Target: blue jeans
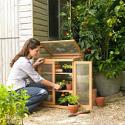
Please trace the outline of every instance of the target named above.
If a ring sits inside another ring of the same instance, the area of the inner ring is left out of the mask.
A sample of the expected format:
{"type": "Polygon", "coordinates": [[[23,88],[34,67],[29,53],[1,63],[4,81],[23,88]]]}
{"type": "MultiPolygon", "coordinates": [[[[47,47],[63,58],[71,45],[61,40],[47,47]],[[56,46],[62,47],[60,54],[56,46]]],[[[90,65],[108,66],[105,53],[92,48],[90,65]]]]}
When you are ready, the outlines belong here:
{"type": "Polygon", "coordinates": [[[44,100],[48,98],[48,91],[46,87],[40,83],[32,83],[28,84],[25,88],[21,88],[25,90],[26,90],[28,95],[30,95],[30,97],[26,105],[28,108],[29,112],[33,112],[36,107],[38,107],[39,104],[44,100]]]}

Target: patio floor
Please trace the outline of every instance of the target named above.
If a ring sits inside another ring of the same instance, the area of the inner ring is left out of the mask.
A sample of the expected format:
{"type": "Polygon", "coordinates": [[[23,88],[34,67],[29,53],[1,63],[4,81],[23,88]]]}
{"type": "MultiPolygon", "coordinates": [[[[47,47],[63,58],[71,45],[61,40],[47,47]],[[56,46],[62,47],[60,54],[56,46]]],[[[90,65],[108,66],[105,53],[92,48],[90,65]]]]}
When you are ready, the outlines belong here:
{"type": "Polygon", "coordinates": [[[77,116],[72,117],[68,117],[69,114],[67,110],[54,108],[49,108],[45,107],[39,108],[39,111],[35,112],[24,119],[24,125],[67,125],[65,124],[70,125],[125,125],[125,96],[121,96],[123,95],[120,93],[107,97],[106,98],[106,103],[104,107],[100,107],[94,106],[92,111],[90,112],[92,113],[84,114],[80,114],[77,116]]]}

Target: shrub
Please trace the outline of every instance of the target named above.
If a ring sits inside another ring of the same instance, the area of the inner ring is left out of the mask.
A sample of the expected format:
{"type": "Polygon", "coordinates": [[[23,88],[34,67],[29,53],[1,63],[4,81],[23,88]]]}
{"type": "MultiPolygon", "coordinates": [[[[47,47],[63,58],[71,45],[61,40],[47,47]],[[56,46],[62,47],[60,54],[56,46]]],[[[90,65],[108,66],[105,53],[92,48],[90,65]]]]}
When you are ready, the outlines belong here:
{"type": "Polygon", "coordinates": [[[25,115],[28,111],[26,106],[25,106],[27,101],[29,97],[27,94],[25,90],[20,91],[20,93],[18,93],[10,88],[11,87],[5,87],[4,85],[0,84],[0,125],[19,125],[23,124],[23,119],[25,116],[25,115]]]}

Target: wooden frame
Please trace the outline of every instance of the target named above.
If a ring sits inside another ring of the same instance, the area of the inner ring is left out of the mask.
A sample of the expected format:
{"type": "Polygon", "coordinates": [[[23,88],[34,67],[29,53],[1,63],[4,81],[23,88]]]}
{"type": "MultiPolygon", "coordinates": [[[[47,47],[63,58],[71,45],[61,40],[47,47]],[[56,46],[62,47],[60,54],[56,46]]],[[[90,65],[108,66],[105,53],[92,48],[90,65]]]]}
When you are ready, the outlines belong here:
{"type": "Polygon", "coordinates": [[[65,92],[72,93],[73,95],[77,95],[77,90],[76,92],[77,84],[77,79],[76,81],[77,73],[77,65],[81,64],[82,65],[88,65],[89,69],[88,68],[89,72],[88,76],[89,80],[89,103],[87,104],[81,104],[81,108],[82,107],[88,110],[92,110],[92,62],[86,61],[76,61],[73,59],[46,59],[45,62],[46,66],[47,64],[51,64],[52,66],[52,74],[53,78],[52,78],[53,80],[51,81],[56,83],[56,75],[61,75],[72,74],[72,82],[73,80],[72,85],[73,86],[72,90],[53,90],[53,101],[48,103],[49,102],[43,103],[47,106],[51,107],[66,108],[68,107],[64,106],[63,106],[56,103],[56,92],[64,93],[65,92]],[[72,73],[56,73],[55,68],[56,61],[57,62],[62,62],[64,63],[69,62],[71,63],[73,67],[72,70],[73,70],[72,73]]]}

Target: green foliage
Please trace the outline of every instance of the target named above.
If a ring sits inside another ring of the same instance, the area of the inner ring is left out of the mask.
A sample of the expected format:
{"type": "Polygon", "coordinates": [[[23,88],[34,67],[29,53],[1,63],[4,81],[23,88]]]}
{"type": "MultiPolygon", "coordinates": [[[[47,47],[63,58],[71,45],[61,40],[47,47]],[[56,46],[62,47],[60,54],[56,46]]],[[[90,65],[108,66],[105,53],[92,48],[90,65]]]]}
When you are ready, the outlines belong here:
{"type": "Polygon", "coordinates": [[[71,94],[70,94],[66,96],[64,96],[59,98],[58,101],[61,105],[62,104],[66,102],[69,104],[74,105],[78,104],[79,103],[78,99],[79,101],[79,97],[71,94]]]}
{"type": "Polygon", "coordinates": [[[67,100],[65,96],[61,96],[63,97],[58,98],[58,103],[61,104],[67,103],[67,100]]]}
{"type": "Polygon", "coordinates": [[[8,125],[10,124],[21,125],[21,122],[23,122],[23,118],[25,117],[25,113],[28,112],[28,111],[25,105],[26,105],[27,100],[29,97],[26,92],[27,91],[22,90],[24,91],[20,91],[20,93],[18,93],[10,88],[5,87],[4,85],[0,84],[0,125],[8,125]]]}
{"type": "Polygon", "coordinates": [[[68,64],[65,64],[61,67],[64,69],[72,69],[72,65],[68,64]]]}
{"type": "Polygon", "coordinates": [[[59,82],[56,83],[59,84],[61,87],[62,89],[66,84],[67,81],[63,80],[59,82]]]}
{"type": "Polygon", "coordinates": [[[78,103],[79,97],[71,94],[72,95],[69,95],[66,97],[68,102],[68,104],[75,105],[79,103],[79,101],[78,103]]]}
{"type": "Polygon", "coordinates": [[[60,24],[61,22],[60,27],[60,35],[61,39],[71,39],[72,38],[71,25],[71,9],[70,0],[67,0],[63,7],[62,8],[60,14],[60,19],[61,17],[60,21],[61,20],[60,24]]]}
{"type": "Polygon", "coordinates": [[[108,78],[112,78],[117,76],[120,72],[121,71],[125,68],[125,61],[123,61],[118,59],[114,59],[113,53],[114,54],[112,51],[110,54],[110,58],[107,59],[103,61],[103,60],[97,62],[98,71],[103,72],[104,75],[108,78]]]}
{"type": "Polygon", "coordinates": [[[72,30],[75,38],[80,46],[82,51],[84,51],[85,55],[85,60],[91,60],[93,61],[94,71],[101,72],[108,78],[112,78],[117,76],[120,72],[120,71],[124,70],[125,65],[124,60],[125,62],[125,41],[124,43],[125,37],[125,8],[125,1],[123,0],[116,0],[118,1],[112,0],[89,0],[87,1],[80,0],[76,1],[72,1],[72,22],[73,26],[72,30]]]}

